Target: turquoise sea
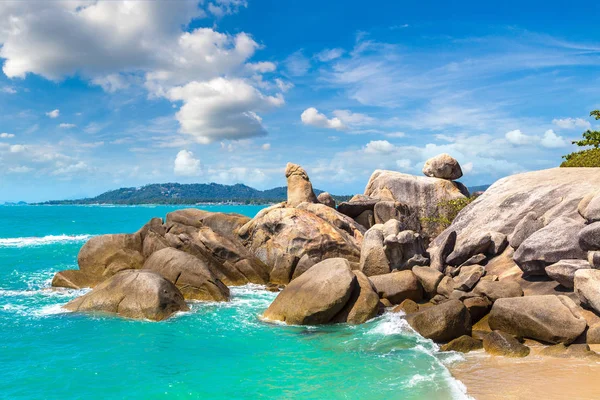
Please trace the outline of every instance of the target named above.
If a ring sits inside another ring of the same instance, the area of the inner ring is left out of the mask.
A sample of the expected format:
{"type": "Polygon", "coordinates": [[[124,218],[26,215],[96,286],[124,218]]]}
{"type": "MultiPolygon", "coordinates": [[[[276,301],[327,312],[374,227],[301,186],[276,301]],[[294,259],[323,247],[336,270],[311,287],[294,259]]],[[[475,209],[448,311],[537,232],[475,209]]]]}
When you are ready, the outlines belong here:
{"type": "MultiPolygon", "coordinates": [[[[15,399],[144,399],[167,398],[218,399],[437,399],[466,398],[462,384],[451,377],[445,365],[460,360],[460,356],[453,353],[438,354],[436,345],[411,332],[402,318],[396,314],[386,314],[362,326],[289,327],[261,322],[258,317],[277,295],[255,286],[232,288],[233,300],[227,304],[191,303],[191,311],[159,323],[67,313],[60,306],[86,291],[50,289],[51,278],[56,271],[75,267],[78,250],[88,237],[99,234],[134,232],[153,216],[164,217],[169,211],[184,207],[164,206],[0,206],[0,398],[15,399]]],[[[206,206],[209,210],[242,213],[253,217],[261,206],[206,206]]]]}

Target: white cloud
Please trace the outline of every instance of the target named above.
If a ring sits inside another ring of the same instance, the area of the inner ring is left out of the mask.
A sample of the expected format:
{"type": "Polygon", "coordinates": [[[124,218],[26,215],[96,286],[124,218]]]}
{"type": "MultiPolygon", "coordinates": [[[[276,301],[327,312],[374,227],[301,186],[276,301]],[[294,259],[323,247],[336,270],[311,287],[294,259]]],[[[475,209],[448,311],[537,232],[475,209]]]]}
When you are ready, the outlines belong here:
{"type": "Polygon", "coordinates": [[[279,90],[284,93],[288,91],[294,87],[294,84],[290,82],[283,81],[283,80],[279,78],[275,78],[275,83],[279,90]]]}
{"type": "Polygon", "coordinates": [[[517,130],[513,130],[506,133],[505,136],[508,142],[514,145],[526,145],[534,143],[539,139],[537,137],[533,136],[526,135],[521,132],[518,128],[517,130]]]}
{"type": "Polygon", "coordinates": [[[461,166],[462,171],[466,174],[470,174],[473,170],[473,164],[472,162],[468,162],[461,166]]]}
{"type": "Polygon", "coordinates": [[[408,159],[399,159],[401,160],[396,160],[396,166],[401,170],[406,170],[410,169],[411,165],[411,161],[408,159]]]}
{"type": "Polygon", "coordinates": [[[20,153],[25,151],[26,149],[27,148],[23,145],[19,144],[15,145],[10,146],[10,152],[13,153],[20,153]]]}
{"type": "Polygon", "coordinates": [[[298,50],[286,58],[284,64],[289,74],[293,76],[301,76],[306,75],[309,70],[311,66],[310,61],[307,57],[305,57],[302,50],[298,50]]]}
{"type": "Polygon", "coordinates": [[[326,49],[316,54],[315,57],[318,60],[322,62],[326,62],[334,60],[341,57],[345,52],[345,50],[340,48],[336,48],[332,49],[326,49]]]}
{"type": "Polygon", "coordinates": [[[55,110],[47,112],[46,111],[46,116],[48,116],[50,118],[54,119],[60,116],[60,111],[59,109],[55,109],[55,110]]]}
{"type": "Polygon", "coordinates": [[[403,132],[391,132],[389,133],[385,133],[386,138],[387,137],[394,138],[402,138],[406,137],[406,134],[403,132]]]}
{"type": "Polygon", "coordinates": [[[551,122],[560,128],[565,129],[573,129],[577,128],[586,129],[591,129],[591,123],[585,119],[579,118],[565,118],[563,119],[555,119],[551,122]]]}
{"type": "Polygon", "coordinates": [[[301,115],[301,121],[306,125],[313,126],[321,128],[326,128],[331,129],[342,130],[348,128],[344,124],[340,119],[336,117],[329,119],[325,115],[321,113],[314,107],[310,107],[304,111],[301,115]]]}
{"type": "Polygon", "coordinates": [[[82,161],[80,161],[70,164],[71,163],[58,162],[56,163],[57,167],[52,173],[52,175],[61,176],[69,176],[83,172],[89,171],[90,169],[86,163],[82,161]]]}
{"type": "Polygon", "coordinates": [[[127,79],[123,76],[115,73],[103,76],[96,77],[92,79],[92,83],[98,86],[102,87],[103,90],[107,92],[112,93],[129,87],[130,85],[127,79]]]}
{"type": "Polygon", "coordinates": [[[548,148],[558,148],[568,146],[569,144],[563,137],[559,136],[551,129],[550,129],[545,132],[543,137],[541,140],[541,146],[548,148]]]}
{"type": "Polygon", "coordinates": [[[67,123],[61,123],[59,126],[60,128],[65,129],[71,129],[76,127],[76,125],[75,124],[67,123]]]}
{"type": "Polygon", "coordinates": [[[354,113],[348,110],[334,110],[333,115],[343,122],[345,125],[352,126],[361,126],[373,124],[375,121],[375,119],[365,114],[358,113],[354,113]]]}
{"type": "Polygon", "coordinates": [[[254,72],[265,73],[273,72],[276,70],[276,66],[274,63],[270,62],[259,62],[255,63],[247,63],[245,67],[254,72]]]}
{"type": "Polygon", "coordinates": [[[17,174],[26,173],[33,171],[33,169],[29,167],[25,166],[18,166],[14,167],[8,168],[8,172],[17,174]]]}
{"type": "Polygon", "coordinates": [[[199,175],[201,171],[201,167],[200,160],[195,158],[192,152],[185,150],[181,150],[177,155],[174,162],[174,174],[182,176],[195,176],[199,175]]]}
{"type": "Polygon", "coordinates": [[[176,115],[181,127],[180,132],[193,136],[198,143],[206,144],[223,139],[235,140],[265,135],[266,132],[262,124],[262,119],[257,113],[283,105],[284,101],[281,96],[266,96],[244,81],[239,79],[217,78],[207,82],[192,82],[182,87],[175,87],[169,91],[168,98],[173,101],[184,101],[183,105],[176,115]]]}
{"type": "Polygon", "coordinates": [[[270,143],[266,143],[261,146],[261,148],[266,151],[267,151],[271,149],[271,145],[270,143]]]}
{"type": "Polygon", "coordinates": [[[364,152],[370,154],[389,154],[395,152],[398,148],[386,140],[376,140],[368,143],[367,144],[364,149],[364,152]]]}
{"type": "Polygon", "coordinates": [[[5,139],[14,138],[15,136],[14,134],[6,133],[0,133],[0,138],[5,139]]]}
{"type": "Polygon", "coordinates": [[[220,18],[226,15],[230,15],[238,12],[241,7],[247,8],[248,4],[246,0],[216,0],[213,2],[209,3],[207,7],[208,11],[216,17],[220,18]]]}
{"type": "Polygon", "coordinates": [[[0,87],[0,92],[8,94],[16,94],[17,92],[17,90],[11,87],[2,87],[1,89],[0,87]]]}

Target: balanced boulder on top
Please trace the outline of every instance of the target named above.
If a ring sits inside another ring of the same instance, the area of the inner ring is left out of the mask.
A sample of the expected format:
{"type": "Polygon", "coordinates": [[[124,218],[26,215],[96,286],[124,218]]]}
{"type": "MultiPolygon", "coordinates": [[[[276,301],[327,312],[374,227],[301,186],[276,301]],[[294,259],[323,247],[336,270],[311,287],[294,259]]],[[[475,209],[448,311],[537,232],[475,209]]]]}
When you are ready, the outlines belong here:
{"type": "Polygon", "coordinates": [[[453,180],[461,178],[463,174],[462,170],[457,160],[450,156],[449,154],[444,153],[427,160],[422,171],[426,176],[444,179],[453,180]]]}

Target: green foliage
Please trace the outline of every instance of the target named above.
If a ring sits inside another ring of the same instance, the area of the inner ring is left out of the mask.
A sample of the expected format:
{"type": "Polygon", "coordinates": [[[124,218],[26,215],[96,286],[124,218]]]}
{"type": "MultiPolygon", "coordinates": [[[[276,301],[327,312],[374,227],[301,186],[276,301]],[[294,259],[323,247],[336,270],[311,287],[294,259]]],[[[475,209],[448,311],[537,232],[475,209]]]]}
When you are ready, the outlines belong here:
{"type": "Polygon", "coordinates": [[[562,157],[566,160],[559,166],[564,167],[600,167],[600,148],[594,148],[586,150],[569,154],[569,155],[562,157]]]}
{"type": "Polygon", "coordinates": [[[463,198],[452,200],[442,201],[437,204],[437,214],[433,216],[427,217],[421,219],[422,223],[439,225],[440,231],[449,227],[461,210],[474,201],[477,197],[473,196],[471,197],[463,198]]]}

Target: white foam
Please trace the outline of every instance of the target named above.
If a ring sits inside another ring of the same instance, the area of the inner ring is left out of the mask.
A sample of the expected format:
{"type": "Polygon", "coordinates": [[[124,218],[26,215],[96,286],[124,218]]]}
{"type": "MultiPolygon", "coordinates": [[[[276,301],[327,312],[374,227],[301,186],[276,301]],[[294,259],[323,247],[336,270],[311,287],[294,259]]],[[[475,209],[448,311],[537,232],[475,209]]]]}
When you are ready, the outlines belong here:
{"type": "Polygon", "coordinates": [[[42,237],[29,237],[7,238],[0,238],[0,247],[14,247],[18,248],[23,247],[30,247],[47,245],[59,243],[64,243],[81,242],[89,239],[93,235],[85,234],[78,235],[50,235],[42,237]]]}

